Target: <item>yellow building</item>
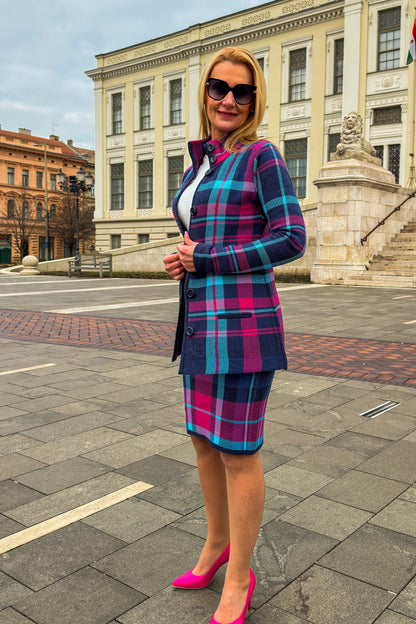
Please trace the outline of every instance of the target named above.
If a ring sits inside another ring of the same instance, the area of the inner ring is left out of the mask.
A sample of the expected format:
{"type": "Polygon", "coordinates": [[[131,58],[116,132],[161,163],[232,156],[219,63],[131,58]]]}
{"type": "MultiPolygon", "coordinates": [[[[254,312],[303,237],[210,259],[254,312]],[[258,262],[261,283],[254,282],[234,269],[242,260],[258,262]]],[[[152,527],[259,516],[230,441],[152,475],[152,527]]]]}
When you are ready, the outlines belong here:
{"type": "Polygon", "coordinates": [[[397,181],[404,186],[409,178],[410,154],[413,150],[414,64],[405,66],[414,16],[414,0],[281,0],[268,3],[97,57],[97,68],[86,73],[94,82],[96,135],[95,139],[96,171],[95,184],[97,248],[103,250],[176,236],[178,232],[171,215],[172,200],[180,184],[183,171],[188,165],[187,140],[198,138],[197,87],[202,69],[213,52],[227,45],[239,45],[250,49],[262,64],[268,88],[268,106],[258,136],[270,138],[283,152],[303,209],[316,206],[317,192],[313,182],[338,145],[343,116],[355,110],[363,119],[365,138],[373,144],[385,167],[394,173],[397,181]]]}

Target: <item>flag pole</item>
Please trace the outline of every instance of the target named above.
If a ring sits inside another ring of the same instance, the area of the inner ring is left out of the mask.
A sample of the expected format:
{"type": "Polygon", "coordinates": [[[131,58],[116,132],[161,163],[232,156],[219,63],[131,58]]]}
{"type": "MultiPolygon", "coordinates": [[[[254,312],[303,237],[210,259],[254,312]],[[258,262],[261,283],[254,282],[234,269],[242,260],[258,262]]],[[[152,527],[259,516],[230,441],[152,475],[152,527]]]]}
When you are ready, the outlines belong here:
{"type": "MultiPolygon", "coordinates": [[[[409,157],[410,155],[409,178],[406,187],[410,190],[414,190],[416,187],[416,175],[414,162],[415,150],[415,126],[416,122],[415,118],[416,98],[416,61],[414,57],[412,62],[413,68],[412,95],[413,97],[411,111],[411,125],[410,150],[409,157]]],[[[416,22],[416,8],[415,11],[415,18],[412,27],[412,36],[411,45],[414,44],[413,36],[416,22]]],[[[415,53],[415,49],[413,46],[413,55],[415,53]]],[[[409,61],[409,55],[408,57],[408,63],[409,61]]]]}

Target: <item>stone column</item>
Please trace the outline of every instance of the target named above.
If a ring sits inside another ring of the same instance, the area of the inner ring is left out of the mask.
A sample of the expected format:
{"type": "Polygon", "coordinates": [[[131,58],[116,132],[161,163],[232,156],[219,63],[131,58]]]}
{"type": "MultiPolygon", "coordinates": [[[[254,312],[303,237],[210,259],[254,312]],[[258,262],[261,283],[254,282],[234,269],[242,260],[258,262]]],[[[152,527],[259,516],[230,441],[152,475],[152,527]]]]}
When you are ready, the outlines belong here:
{"type": "Polygon", "coordinates": [[[362,0],[344,0],[344,31],[345,57],[343,81],[343,108],[342,113],[343,117],[351,111],[360,111],[359,90],[360,63],[361,43],[361,30],[362,0]]]}
{"type": "Polygon", "coordinates": [[[366,264],[396,233],[396,223],[388,221],[369,237],[368,241],[361,245],[361,239],[399,203],[397,193],[400,187],[395,184],[393,174],[376,164],[351,158],[331,161],[322,168],[318,179],[314,181],[318,189],[317,230],[317,244],[316,259],[311,272],[311,281],[317,283],[342,283],[345,276],[358,274],[366,270],[366,264]]]}

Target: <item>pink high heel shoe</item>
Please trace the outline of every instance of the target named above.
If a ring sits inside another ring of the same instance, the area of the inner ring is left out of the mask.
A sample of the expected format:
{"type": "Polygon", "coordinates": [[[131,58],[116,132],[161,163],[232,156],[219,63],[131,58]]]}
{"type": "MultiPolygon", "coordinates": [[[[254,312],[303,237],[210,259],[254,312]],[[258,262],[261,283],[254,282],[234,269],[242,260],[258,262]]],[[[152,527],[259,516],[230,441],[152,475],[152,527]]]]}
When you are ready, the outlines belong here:
{"type": "MultiPolygon", "coordinates": [[[[252,570],[250,568],[250,582],[249,586],[245,605],[243,610],[239,617],[230,624],[244,624],[244,622],[247,612],[251,607],[251,598],[255,588],[256,580],[255,576],[252,570]]],[[[213,616],[209,624],[222,624],[217,621],[213,616]]]]}
{"type": "Polygon", "coordinates": [[[207,587],[212,581],[216,573],[221,566],[228,562],[230,546],[228,545],[215,562],[209,571],[203,575],[197,575],[193,574],[193,570],[188,571],[174,580],[172,583],[173,586],[183,589],[199,589],[207,587]]]}

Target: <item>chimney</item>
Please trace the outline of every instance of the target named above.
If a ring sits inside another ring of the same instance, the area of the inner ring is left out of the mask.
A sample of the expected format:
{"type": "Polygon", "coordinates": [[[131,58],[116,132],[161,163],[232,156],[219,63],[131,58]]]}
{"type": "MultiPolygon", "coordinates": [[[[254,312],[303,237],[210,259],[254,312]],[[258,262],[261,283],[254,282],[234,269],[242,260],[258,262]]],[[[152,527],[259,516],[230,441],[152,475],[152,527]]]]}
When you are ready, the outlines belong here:
{"type": "Polygon", "coordinates": [[[18,133],[29,135],[31,135],[31,130],[24,128],[19,128],[18,131],[18,133]]]}
{"type": "Polygon", "coordinates": [[[59,136],[52,134],[48,136],[50,137],[49,138],[50,140],[59,141],[59,136]]]}
{"type": "Polygon", "coordinates": [[[73,147],[73,141],[74,140],[70,139],[68,141],[67,139],[67,144],[69,147],[73,147]]]}

